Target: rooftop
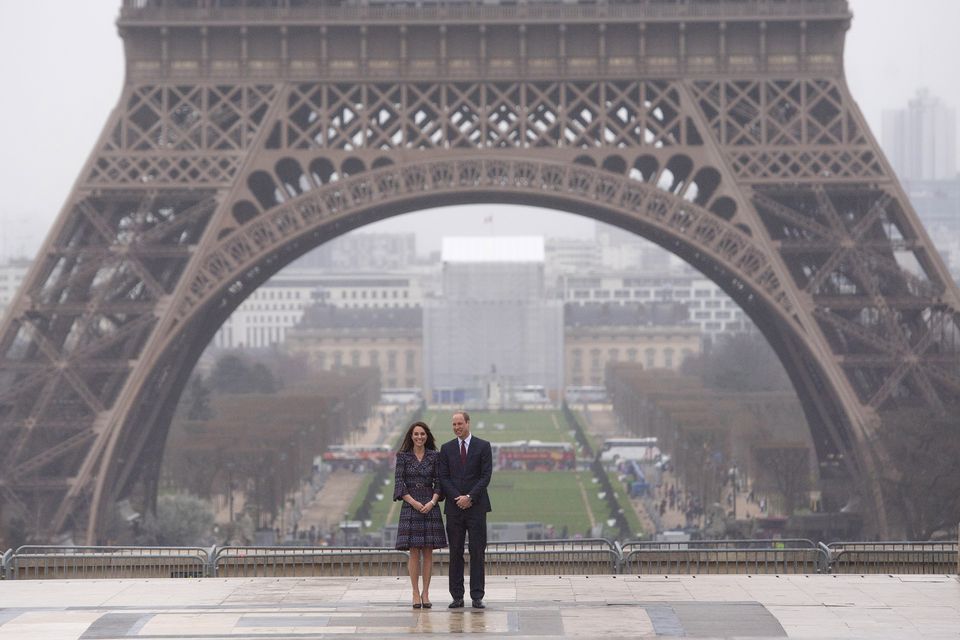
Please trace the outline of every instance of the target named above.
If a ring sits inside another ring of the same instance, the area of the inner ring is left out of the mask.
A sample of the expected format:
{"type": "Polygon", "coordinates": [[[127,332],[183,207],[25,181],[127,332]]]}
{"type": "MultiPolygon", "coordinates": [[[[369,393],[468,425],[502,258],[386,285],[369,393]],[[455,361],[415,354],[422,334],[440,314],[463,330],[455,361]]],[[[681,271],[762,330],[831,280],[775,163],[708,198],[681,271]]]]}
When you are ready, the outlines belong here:
{"type": "Polygon", "coordinates": [[[565,326],[599,327],[653,325],[672,326],[688,324],[688,313],[684,304],[671,302],[658,302],[646,304],[632,302],[621,304],[596,303],[582,304],[567,303],[564,308],[565,326]]]}
{"type": "Polygon", "coordinates": [[[422,309],[418,307],[368,308],[338,308],[332,305],[318,304],[307,308],[301,321],[297,326],[297,330],[312,329],[420,329],[422,324],[422,309]]]}
{"type": "Polygon", "coordinates": [[[443,237],[441,253],[443,262],[472,263],[524,263],[543,262],[545,257],[544,240],[543,236],[475,236],[471,237],[443,237]]]}

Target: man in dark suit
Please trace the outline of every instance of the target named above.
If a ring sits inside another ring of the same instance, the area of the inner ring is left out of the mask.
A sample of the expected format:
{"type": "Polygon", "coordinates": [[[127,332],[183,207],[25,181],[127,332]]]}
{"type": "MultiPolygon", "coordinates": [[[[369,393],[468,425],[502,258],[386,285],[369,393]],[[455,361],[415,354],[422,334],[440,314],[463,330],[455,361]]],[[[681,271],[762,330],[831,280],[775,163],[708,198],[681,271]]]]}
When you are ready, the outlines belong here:
{"type": "Polygon", "coordinates": [[[492,474],[492,450],[489,442],[470,435],[470,417],[464,410],[453,414],[452,425],[456,438],[442,445],[440,452],[439,469],[440,483],[445,495],[446,529],[450,553],[449,588],[453,601],[448,608],[460,608],[464,606],[464,554],[465,536],[469,533],[470,577],[470,594],[473,608],[484,609],[484,555],[486,544],[486,514],[492,510],[487,490],[492,474]]]}

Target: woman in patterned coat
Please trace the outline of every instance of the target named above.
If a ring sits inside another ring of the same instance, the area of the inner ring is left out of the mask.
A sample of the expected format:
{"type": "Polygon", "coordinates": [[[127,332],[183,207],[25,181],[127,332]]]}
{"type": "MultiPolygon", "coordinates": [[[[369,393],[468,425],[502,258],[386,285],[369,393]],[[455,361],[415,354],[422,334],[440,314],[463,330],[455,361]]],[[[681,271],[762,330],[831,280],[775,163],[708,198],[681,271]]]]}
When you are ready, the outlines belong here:
{"type": "Polygon", "coordinates": [[[408,428],[396,457],[394,500],[402,500],[396,546],[397,550],[410,550],[408,569],[413,591],[413,608],[431,608],[429,589],[431,579],[433,549],[447,547],[445,531],[438,503],[442,498],[438,477],[439,457],[434,437],[426,423],[417,421],[408,428]],[[419,585],[422,575],[422,591],[419,585]]]}

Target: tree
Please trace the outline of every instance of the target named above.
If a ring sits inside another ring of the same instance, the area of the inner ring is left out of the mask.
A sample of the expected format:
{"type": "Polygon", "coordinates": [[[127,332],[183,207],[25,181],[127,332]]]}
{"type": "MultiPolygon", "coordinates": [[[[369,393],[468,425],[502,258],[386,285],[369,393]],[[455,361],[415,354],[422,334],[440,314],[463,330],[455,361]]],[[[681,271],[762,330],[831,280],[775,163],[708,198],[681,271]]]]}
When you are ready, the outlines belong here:
{"type": "Polygon", "coordinates": [[[192,376],[178,406],[178,414],[188,420],[206,420],[213,417],[213,412],[210,402],[211,391],[200,374],[192,376]]]}
{"type": "Polygon", "coordinates": [[[250,364],[246,358],[233,354],[227,354],[220,358],[216,363],[208,381],[211,388],[220,393],[242,394],[247,393],[273,393],[277,391],[278,386],[274,377],[269,368],[261,363],[250,364]]]}
{"type": "Polygon", "coordinates": [[[707,386],[716,389],[734,391],[774,391],[793,390],[792,385],[778,357],[760,333],[730,335],[708,354],[704,354],[697,358],[688,358],[680,370],[689,375],[699,375],[707,386]]]}
{"type": "Polygon", "coordinates": [[[913,540],[927,540],[939,532],[955,531],[960,517],[960,454],[960,406],[947,407],[944,414],[939,414],[930,409],[905,409],[883,413],[879,440],[889,459],[889,467],[883,470],[884,493],[899,507],[891,515],[902,515],[906,536],[913,540]]]}
{"type": "Polygon", "coordinates": [[[275,393],[278,389],[277,383],[272,373],[268,367],[261,363],[255,363],[251,369],[250,374],[250,391],[260,393],[275,393]]]}
{"type": "Polygon", "coordinates": [[[214,522],[212,507],[210,503],[190,494],[174,494],[161,496],[158,500],[156,514],[148,514],[141,533],[140,544],[171,546],[189,546],[204,545],[209,543],[214,522]]]}
{"type": "Polygon", "coordinates": [[[752,452],[757,472],[757,480],[761,488],[774,492],[782,498],[784,514],[788,516],[792,515],[799,505],[803,505],[812,485],[812,476],[810,464],[810,450],[805,443],[769,443],[754,446],[752,452]]]}

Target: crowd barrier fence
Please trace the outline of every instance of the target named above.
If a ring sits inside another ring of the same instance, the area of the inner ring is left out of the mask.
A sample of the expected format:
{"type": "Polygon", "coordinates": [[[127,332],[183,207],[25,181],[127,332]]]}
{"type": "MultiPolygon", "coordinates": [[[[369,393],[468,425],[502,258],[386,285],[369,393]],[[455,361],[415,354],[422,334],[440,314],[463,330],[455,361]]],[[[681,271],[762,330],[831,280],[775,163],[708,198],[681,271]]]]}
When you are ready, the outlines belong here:
{"type": "MultiPolygon", "coordinates": [[[[957,542],[815,542],[803,539],[736,540],[707,540],[680,542],[629,541],[624,543],[600,538],[488,543],[485,554],[486,574],[498,576],[525,575],[561,575],[848,574],[960,574],[957,542]]],[[[267,577],[328,577],[407,576],[408,551],[379,547],[259,547],[255,546],[195,547],[79,546],[50,546],[30,545],[8,550],[0,556],[0,578],[7,580],[28,579],[267,577]]],[[[445,548],[434,552],[434,575],[447,575],[449,568],[449,553],[445,548]]]]}

